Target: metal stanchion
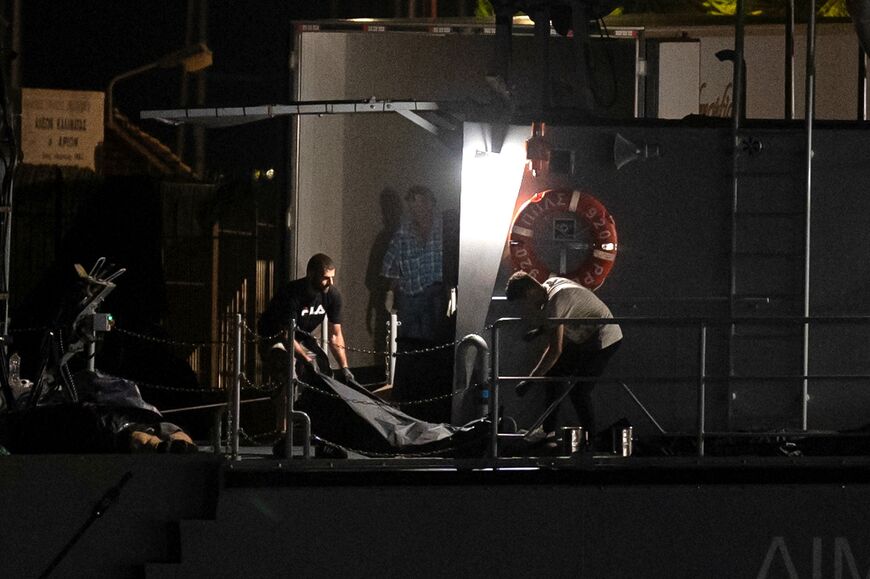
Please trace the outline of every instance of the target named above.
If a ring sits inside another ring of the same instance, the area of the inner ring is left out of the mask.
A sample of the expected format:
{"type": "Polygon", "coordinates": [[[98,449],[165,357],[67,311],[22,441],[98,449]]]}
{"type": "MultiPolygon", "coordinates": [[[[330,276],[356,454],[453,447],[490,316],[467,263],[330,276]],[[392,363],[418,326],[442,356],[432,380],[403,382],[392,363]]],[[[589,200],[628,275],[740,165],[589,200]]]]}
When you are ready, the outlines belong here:
{"type": "Polygon", "coordinates": [[[288,372],[288,380],[284,390],[285,400],[285,408],[287,413],[285,423],[286,427],[285,438],[284,458],[289,459],[292,457],[293,438],[293,423],[294,403],[296,387],[295,356],[294,337],[295,339],[296,320],[291,318],[288,338],[286,342],[289,353],[288,360],[289,367],[288,372]]]}
{"type": "Polygon", "coordinates": [[[229,434],[230,438],[230,455],[232,460],[239,460],[240,403],[240,397],[242,366],[242,316],[238,313],[234,315],[235,347],[233,359],[234,367],[234,377],[232,387],[230,392],[229,409],[230,430],[229,434]]]}
{"type": "Polygon", "coordinates": [[[498,458],[498,433],[499,411],[499,343],[498,321],[492,326],[492,353],[491,357],[492,367],[491,377],[492,391],[491,396],[492,400],[491,417],[492,415],[491,436],[491,446],[490,453],[492,458],[498,458]]]}
{"type": "Polygon", "coordinates": [[[303,456],[306,460],[311,457],[311,419],[305,412],[295,410],[295,404],[297,380],[295,365],[295,351],[293,339],[295,335],[296,325],[295,319],[290,319],[289,337],[286,342],[289,349],[289,357],[288,382],[285,387],[286,429],[284,453],[284,458],[291,459],[294,440],[294,422],[299,419],[304,425],[303,456]]]}
{"type": "Polygon", "coordinates": [[[394,384],[396,363],[397,343],[397,334],[398,320],[396,312],[390,312],[389,329],[389,353],[387,373],[387,384],[394,384]]]}
{"type": "Polygon", "coordinates": [[[705,413],[706,385],[705,381],[706,373],[707,325],[701,323],[699,341],[699,371],[698,394],[698,431],[697,436],[698,456],[703,457],[705,452],[705,413]]]}

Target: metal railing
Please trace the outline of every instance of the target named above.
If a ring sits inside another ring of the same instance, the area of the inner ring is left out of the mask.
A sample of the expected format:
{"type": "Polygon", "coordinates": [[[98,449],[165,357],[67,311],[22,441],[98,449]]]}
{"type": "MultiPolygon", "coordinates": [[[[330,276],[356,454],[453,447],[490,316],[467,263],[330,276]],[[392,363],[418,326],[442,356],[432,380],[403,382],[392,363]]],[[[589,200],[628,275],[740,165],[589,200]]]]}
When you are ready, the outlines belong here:
{"type": "MultiPolygon", "coordinates": [[[[799,381],[804,385],[801,400],[802,428],[793,434],[807,433],[808,398],[805,385],[812,380],[870,380],[870,374],[809,374],[807,363],[800,374],[789,375],[781,374],[726,376],[708,374],[708,332],[711,327],[758,326],[792,326],[800,328],[807,335],[807,326],[825,324],[856,324],[870,327],[870,316],[850,316],[845,317],[757,317],[735,318],[650,317],[636,318],[549,318],[549,323],[560,324],[597,325],[616,324],[627,326],[650,325],[661,327],[696,328],[697,362],[697,371],[695,375],[672,376],[642,376],[643,381],[653,381],[695,383],[697,397],[695,438],[698,456],[705,456],[705,441],[712,436],[742,436],[748,433],[735,431],[711,432],[707,430],[707,385],[711,382],[754,381],[799,381]]],[[[537,382],[550,382],[554,381],[575,383],[586,381],[619,383],[626,388],[636,403],[641,404],[624,382],[632,377],[608,375],[597,377],[567,376],[540,377],[501,375],[501,330],[507,324],[528,323],[524,318],[501,318],[492,325],[491,379],[492,391],[492,426],[490,442],[490,457],[499,458],[499,438],[515,435],[499,433],[500,411],[500,388],[503,382],[515,382],[526,380],[537,382]]],[[[753,436],[783,436],[791,433],[779,430],[770,432],[754,431],[753,436]]],[[[642,410],[658,426],[651,414],[641,405],[642,410]]]]}

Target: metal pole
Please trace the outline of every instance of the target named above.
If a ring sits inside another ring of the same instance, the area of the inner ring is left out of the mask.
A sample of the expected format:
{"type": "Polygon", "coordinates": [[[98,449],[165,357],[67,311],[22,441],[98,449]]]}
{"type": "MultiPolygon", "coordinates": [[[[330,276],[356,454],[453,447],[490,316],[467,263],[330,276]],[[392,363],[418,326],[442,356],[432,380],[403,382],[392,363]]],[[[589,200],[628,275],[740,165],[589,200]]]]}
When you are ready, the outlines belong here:
{"type": "Polygon", "coordinates": [[[232,460],[239,460],[240,404],[240,397],[242,366],[242,315],[238,312],[234,317],[235,340],[233,357],[234,371],[234,375],[229,410],[231,428],[230,433],[230,452],[232,460]]]}
{"type": "Polygon", "coordinates": [[[492,418],[491,433],[491,455],[493,459],[498,459],[498,433],[499,411],[499,342],[498,321],[493,325],[492,332],[492,370],[491,374],[492,380],[492,405],[491,414],[492,418]]]}
{"type": "MultiPolygon", "coordinates": [[[[806,134],[806,207],[805,230],[804,295],[803,312],[804,318],[808,318],[810,313],[811,235],[812,183],[813,134],[815,77],[815,2],[810,2],[807,28],[806,51],[806,95],[805,112],[806,134]]],[[[802,370],[803,374],[801,404],[801,411],[802,429],[807,431],[808,417],[808,381],[807,376],[809,372],[809,324],[805,322],[803,326],[803,343],[802,370]]]]}
{"type": "Polygon", "coordinates": [[[698,403],[698,431],[697,436],[698,456],[703,458],[705,451],[705,431],[706,421],[705,417],[706,383],[705,385],[706,367],[707,329],[706,324],[701,324],[700,331],[699,364],[698,403]]]}
{"type": "Polygon", "coordinates": [[[293,437],[293,425],[294,403],[296,387],[295,354],[294,342],[295,336],[296,320],[291,318],[287,345],[290,354],[289,359],[288,382],[285,389],[285,408],[287,413],[285,422],[286,426],[284,456],[287,460],[292,457],[293,437]]]}
{"type": "Polygon", "coordinates": [[[396,312],[390,312],[389,329],[389,350],[387,382],[394,385],[396,365],[397,345],[397,333],[398,321],[396,312]]]}
{"type": "Polygon", "coordinates": [[[735,58],[733,72],[733,116],[732,121],[735,132],[740,129],[740,123],[745,119],[746,105],[745,98],[746,94],[745,87],[745,19],[745,0],[737,0],[737,6],[735,36],[735,58]]]}
{"type": "Polygon", "coordinates": [[[322,348],[327,355],[327,360],[329,360],[330,351],[329,346],[329,339],[328,318],[325,314],[323,320],[320,326],[320,341],[322,348]]]}
{"type": "Polygon", "coordinates": [[[794,0],[786,0],[786,20],[785,63],[785,82],[784,105],[784,118],[791,121],[794,117],[794,85],[795,81],[794,76],[795,44],[794,35],[795,25],[794,0]]]}
{"type": "MultiPolygon", "coordinates": [[[[730,219],[730,246],[729,316],[732,320],[735,316],[737,289],[738,222],[737,215],[739,204],[739,180],[740,156],[739,133],[741,126],[744,92],[743,87],[744,79],[743,75],[745,6],[743,0],[738,0],[736,9],[735,34],[735,59],[733,65],[733,79],[732,88],[733,100],[731,136],[732,140],[732,199],[730,219]]],[[[736,331],[733,322],[729,327],[728,354],[728,376],[734,376],[734,350],[733,343],[736,331]]],[[[730,428],[732,412],[732,405],[729,395],[728,408],[728,423],[730,428]]]]}
{"type": "Polygon", "coordinates": [[[867,98],[867,78],[866,55],[862,47],[858,46],[858,87],[857,94],[857,119],[867,121],[867,108],[866,104],[867,98]]]}

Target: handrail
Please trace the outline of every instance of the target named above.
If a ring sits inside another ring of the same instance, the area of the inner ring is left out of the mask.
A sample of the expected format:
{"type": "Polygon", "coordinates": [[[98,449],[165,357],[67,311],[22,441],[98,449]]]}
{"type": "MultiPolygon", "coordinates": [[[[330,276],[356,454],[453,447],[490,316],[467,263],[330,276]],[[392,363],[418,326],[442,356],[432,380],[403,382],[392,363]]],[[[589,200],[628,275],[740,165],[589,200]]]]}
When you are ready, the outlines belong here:
{"type": "MultiPolygon", "coordinates": [[[[811,324],[870,324],[870,316],[822,316],[816,317],[794,316],[776,317],[742,317],[738,318],[704,317],[631,317],[609,318],[546,318],[549,322],[562,324],[567,323],[585,325],[622,324],[651,325],[656,326],[698,328],[698,373],[692,376],[656,377],[642,377],[646,381],[666,380],[675,381],[697,381],[698,399],[696,436],[699,456],[704,456],[704,445],[706,434],[706,386],[707,382],[766,380],[774,381],[791,380],[802,380],[804,392],[808,382],[812,380],[853,379],[870,379],[870,374],[809,374],[805,364],[800,375],[719,376],[707,374],[707,331],[710,326],[765,325],[797,325],[805,329],[811,324]]],[[[491,409],[492,423],[490,446],[491,458],[498,458],[498,439],[500,383],[504,381],[551,381],[555,379],[574,382],[585,381],[617,382],[625,380],[625,376],[613,377],[586,377],[564,376],[554,377],[500,376],[500,331],[503,326],[519,322],[528,322],[528,318],[506,317],[497,320],[492,324],[491,383],[493,404],[491,409]]],[[[802,430],[807,431],[805,398],[802,407],[802,430]]]]}

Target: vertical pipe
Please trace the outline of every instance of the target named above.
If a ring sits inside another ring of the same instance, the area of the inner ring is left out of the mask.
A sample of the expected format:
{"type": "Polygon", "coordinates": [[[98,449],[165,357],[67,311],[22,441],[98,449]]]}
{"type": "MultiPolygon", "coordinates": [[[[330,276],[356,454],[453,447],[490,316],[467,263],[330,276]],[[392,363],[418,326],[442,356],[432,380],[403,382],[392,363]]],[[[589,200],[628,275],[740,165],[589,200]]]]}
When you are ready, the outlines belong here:
{"type": "MultiPolygon", "coordinates": [[[[198,176],[204,176],[206,172],[206,136],[205,127],[200,125],[193,126],[194,150],[194,170],[198,176]]],[[[198,26],[198,38],[200,43],[207,44],[208,4],[208,0],[200,0],[198,26]]],[[[196,89],[196,102],[197,106],[203,106],[206,100],[207,78],[205,70],[195,73],[196,89]]]]}
{"type": "Polygon", "coordinates": [[[784,118],[791,121],[794,117],[794,88],[795,80],[794,76],[795,44],[794,33],[795,27],[794,0],[786,0],[786,18],[785,67],[784,118]]]}
{"type": "MultiPolygon", "coordinates": [[[[185,46],[191,46],[194,42],[195,0],[187,0],[187,5],[185,35],[185,46]]],[[[179,99],[178,104],[179,108],[186,108],[188,104],[190,74],[181,66],[180,75],[179,99]]],[[[181,123],[176,128],[176,147],[175,152],[178,158],[183,161],[185,158],[185,147],[187,124],[181,123]]]]}
{"type": "Polygon", "coordinates": [[[702,323],[700,327],[699,346],[699,371],[698,394],[698,431],[697,436],[698,456],[703,458],[705,451],[704,445],[705,441],[706,415],[705,407],[706,397],[706,384],[705,380],[706,374],[707,325],[702,323]]]}
{"type": "Polygon", "coordinates": [[[495,8],[496,35],[494,57],[494,74],[501,79],[505,86],[510,86],[511,79],[512,57],[512,39],[513,9],[496,3],[495,8]]]}
{"type": "MultiPolygon", "coordinates": [[[[737,215],[739,203],[739,133],[741,126],[741,112],[744,105],[743,100],[744,68],[742,64],[744,60],[744,42],[745,10],[744,0],[737,0],[735,27],[735,57],[733,65],[732,102],[732,131],[731,135],[732,143],[732,201],[730,219],[730,234],[731,248],[730,257],[729,316],[733,319],[735,315],[737,288],[737,278],[738,224],[737,215]]],[[[729,326],[728,357],[728,376],[734,376],[733,339],[735,335],[735,327],[733,323],[729,326]]],[[[731,399],[729,394],[728,409],[728,420],[730,428],[732,410],[731,399]]]]}
{"type": "Polygon", "coordinates": [[[296,390],[295,351],[293,343],[295,338],[296,320],[291,318],[289,330],[289,337],[287,341],[288,349],[290,353],[289,357],[288,382],[284,390],[285,394],[285,404],[284,406],[286,414],[285,421],[286,426],[284,456],[287,460],[292,457],[293,439],[293,426],[294,402],[296,390]]]}
{"type": "Polygon", "coordinates": [[[230,418],[231,428],[230,433],[231,440],[230,447],[231,460],[239,460],[240,405],[240,397],[242,366],[242,317],[240,313],[234,314],[234,326],[235,334],[233,358],[234,370],[234,377],[231,391],[230,408],[230,418]]]}
{"type": "Polygon", "coordinates": [[[21,18],[22,6],[23,0],[13,0],[12,3],[11,27],[12,25],[11,40],[11,50],[19,57],[11,59],[9,75],[10,86],[15,94],[21,87],[22,50],[21,33],[22,25],[21,18]]]}
{"type": "Polygon", "coordinates": [[[397,333],[398,321],[396,312],[390,312],[389,329],[389,349],[387,382],[394,385],[396,366],[397,344],[397,333]]]}
{"type": "Polygon", "coordinates": [[[857,120],[867,121],[867,108],[866,104],[867,98],[867,78],[866,55],[861,46],[859,44],[858,51],[858,70],[857,105],[857,120]]]}
{"type": "Polygon", "coordinates": [[[746,105],[745,74],[746,70],[745,65],[745,0],[737,0],[735,31],[735,48],[734,46],[735,58],[733,72],[733,100],[732,123],[735,132],[740,129],[741,122],[745,119],[746,105]]]}
{"type": "MultiPolygon", "coordinates": [[[[806,54],[805,124],[806,128],[806,207],[805,230],[805,247],[803,313],[805,319],[810,315],[811,231],[813,138],[815,77],[815,3],[810,1],[807,27],[806,54]]],[[[809,324],[805,321],[803,325],[803,338],[801,416],[802,429],[806,431],[808,420],[808,381],[807,376],[809,372],[809,324]]]]}
{"type": "MultiPolygon", "coordinates": [[[[216,222],[212,227],[212,256],[210,287],[211,296],[210,311],[210,337],[212,343],[218,343],[220,338],[219,302],[220,276],[220,224],[216,222]]],[[[219,368],[222,347],[215,347],[210,349],[210,365],[209,370],[210,388],[220,388],[220,373],[219,368]]]]}
{"type": "Polygon", "coordinates": [[[491,456],[494,460],[498,458],[498,442],[499,400],[499,335],[498,320],[492,327],[492,354],[491,358],[492,364],[492,370],[491,374],[492,380],[492,391],[491,396],[492,400],[491,417],[492,415],[491,436],[491,456]]]}
{"type": "Polygon", "coordinates": [[[329,347],[330,338],[329,335],[329,329],[328,318],[325,314],[320,327],[320,338],[321,346],[327,356],[328,361],[331,353],[329,347]]]}
{"type": "Polygon", "coordinates": [[[533,109],[539,119],[544,110],[550,106],[549,75],[549,47],[551,26],[549,8],[543,7],[534,12],[534,42],[535,46],[534,55],[533,78],[535,85],[533,92],[533,109]]]}

